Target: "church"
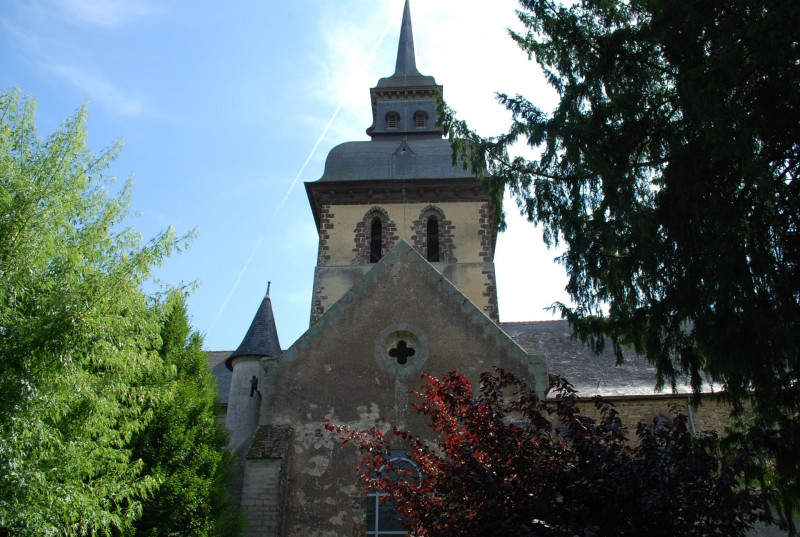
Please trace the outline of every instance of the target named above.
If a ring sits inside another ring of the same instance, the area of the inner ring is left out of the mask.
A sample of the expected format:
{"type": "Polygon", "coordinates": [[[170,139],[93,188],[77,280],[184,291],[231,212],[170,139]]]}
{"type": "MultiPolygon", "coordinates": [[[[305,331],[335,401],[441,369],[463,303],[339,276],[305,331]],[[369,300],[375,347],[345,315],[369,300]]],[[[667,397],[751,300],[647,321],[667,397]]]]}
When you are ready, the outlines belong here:
{"type": "Polygon", "coordinates": [[[410,405],[422,371],[435,376],[456,369],[476,381],[480,373],[497,365],[523,378],[544,398],[550,374],[560,374],[571,380],[582,396],[602,395],[617,402],[626,421],[652,418],[674,401],[688,407],[693,428],[712,427],[728,414],[724,407],[704,404],[702,413],[690,411],[688,386],[678,386],[678,393],[654,393],[654,369],[642,358],[631,354],[619,367],[609,352],[598,356],[572,337],[566,321],[500,322],[495,281],[494,256],[498,225],[487,194],[474,174],[453,165],[451,147],[437,126],[437,98],[444,88],[417,69],[409,6],[406,0],[394,72],[369,89],[373,123],[366,129],[370,140],[345,142],[330,150],[320,179],[305,185],[319,240],[307,331],[287,349],[281,347],[268,291],[235,352],[209,352],[209,362],[216,375],[232,447],[239,461],[236,489],[249,524],[248,535],[306,537],[405,534],[377,512],[382,507],[359,487],[354,467],[359,457],[324,429],[325,419],[357,428],[400,426],[418,430],[422,424],[410,405]]]}

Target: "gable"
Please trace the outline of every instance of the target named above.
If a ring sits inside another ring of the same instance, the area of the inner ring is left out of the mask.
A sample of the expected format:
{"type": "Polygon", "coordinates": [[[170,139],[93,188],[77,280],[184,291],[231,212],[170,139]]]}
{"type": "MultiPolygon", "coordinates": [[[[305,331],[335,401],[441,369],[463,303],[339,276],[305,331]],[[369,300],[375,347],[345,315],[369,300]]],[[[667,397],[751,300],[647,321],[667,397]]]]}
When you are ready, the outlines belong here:
{"type": "Polygon", "coordinates": [[[262,428],[286,425],[292,429],[286,476],[288,496],[285,513],[287,535],[308,535],[310,528],[330,528],[331,520],[341,520],[342,527],[361,527],[364,513],[352,507],[362,505],[363,493],[358,487],[353,470],[358,458],[354,451],[342,449],[334,435],[323,429],[326,419],[358,429],[377,427],[386,432],[392,425],[424,434],[426,427],[411,406],[415,399],[411,391],[420,387],[422,372],[436,376],[457,369],[477,383],[480,373],[498,365],[529,380],[541,394],[548,380],[544,358],[525,351],[403,240],[391,252],[382,258],[277,360],[263,361],[264,394],[260,421],[262,428]]]}
{"type": "Polygon", "coordinates": [[[530,355],[508,336],[441,274],[405,242],[401,242],[379,262],[282,355],[274,379],[275,401],[266,404],[267,412],[279,422],[286,418],[279,409],[285,401],[292,401],[291,406],[305,399],[310,404],[326,404],[333,409],[377,405],[383,418],[393,423],[405,422],[409,389],[420,386],[420,376],[423,372],[435,375],[458,369],[476,382],[481,372],[500,366],[528,378],[540,394],[546,389],[547,375],[544,359],[537,355],[530,355]]]}

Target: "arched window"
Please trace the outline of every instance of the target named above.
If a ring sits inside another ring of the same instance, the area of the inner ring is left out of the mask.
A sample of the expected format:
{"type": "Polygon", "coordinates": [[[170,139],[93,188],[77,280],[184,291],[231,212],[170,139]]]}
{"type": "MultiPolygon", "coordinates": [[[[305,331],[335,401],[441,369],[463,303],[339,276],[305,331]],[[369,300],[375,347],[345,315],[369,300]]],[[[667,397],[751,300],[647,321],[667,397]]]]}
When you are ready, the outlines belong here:
{"type": "Polygon", "coordinates": [[[370,263],[376,263],[382,258],[382,222],[380,218],[376,217],[371,221],[370,234],[370,263]]]}
{"type": "Polygon", "coordinates": [[[439,225],[439,221],[436,215],[429,215],[427,222],[427,260],[430,262],[440,262],[440,248],[439,225]]]}
{"type": "Polygon", "coordinates": [[[426,127],[427,123],[428,115],[425,111],[419,110],[414,114],[415,128],[422,128],[426,127]]]}
{"type": "MultiPolygon", "coordinates": [[[[387,493],[375,491],[368,493],[368,503],[366,517],[366,535],[370,537],[376,537],[392,535],[408,535],[408,531],[400,521],[400,515],[392,500],[381,500],[387,493]]],[[[415,463],[407,457],[408,451],[402,450],[394,450],[389,453],[386,466],[377,469],[376,476],[389,472],[391,480],[406,480],[419,481],[419,471],[415,463]]]]}
{"type": "Polygon", "coordinates": [[[387,127],[389,129],[397,129],[399,125],[400,117],[398,113],[393,111],[387,113],[386,117],[387,127]]]}

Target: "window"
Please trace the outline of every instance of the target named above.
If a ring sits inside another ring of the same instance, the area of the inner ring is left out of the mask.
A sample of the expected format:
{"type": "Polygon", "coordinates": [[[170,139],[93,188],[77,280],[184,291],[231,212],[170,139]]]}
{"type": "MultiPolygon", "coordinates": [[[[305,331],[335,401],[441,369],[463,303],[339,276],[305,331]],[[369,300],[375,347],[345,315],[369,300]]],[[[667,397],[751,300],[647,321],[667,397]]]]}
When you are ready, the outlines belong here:
{"type": "MultiPolygon", "coordinates": [[[[367,506],[366,536],[379,537],[393,535],[407,535],[408,531],[399,521],[399,514],[392,501],[388,500],[381,500],[388,494],[380,492],[370,492],[367,496],[368,505],[367,506]]],[[[419,475],[415,463],[403,455],[408,452],[400,450],[390,452],[389,460],[392,469],[399,470],[410,473],[412,477],[419,475]]],[[[384,467],[377,471],[384,472],[388,469],[384,467]]],[[[402,477],[408,479],[408,474],[402,477]]]]}
{"type": "Polygon", "coordinates": [[[354,242],[355,263],[362,264],[377,263],[388,252],[392,249],[399,238],[397,234],[397,226],[393,223],[385,209],[379,206],[374,206],[365,212],[364,216],[356,225],[353,236],[354,242]]]}
{"type": "Polygon", "coordinates": [[[414,249],[430,262],[454,263],[458,261],[455,255],[455,247],[453,233],[455,227],[452,221],[447,219],[445,214],[441,208],[431,204],[421,210],[418,218],[413,221],[412,228],[414,233],[412,237],[414,249]]]}
{"type": "Polygon", "coordinates": [[[438,218],[434,215],[430,215],[427,221],[427,260],[430,262],[440,262],[439,223],[438,218]]]}
{"type": "Polygon", "coordinates": [[[380,218],[376,217],[371,221],[370,234],[370,263],[376,263],[382,258],[382,222],[380,218]]]}
{"type": "Polygon", "coordinates": [[[391,501],[380,500],[388,494],[377,492],[368,493],[367,526],[366,536],[407,535],[408,531],[399,522],[399,514],[391,501]]]}
{"type": "Polygon", "coordinates": [[[399,125],[400,117],[397,112],[390,112],[386,114],[387,129],[397,129],[399,125]]]}
{"type": "Polygon", "coordinates": [[[414,114],[415,128],[422,128],[426,127],[427,123],[428,116],[425,111],[419,110],[414,114]]]}
{"type": "Polygon", "coordinates": [[[416,353],[415,349],[403,340],[399,340],[395,348],[390,349],[389,354],[392,358],[396,359],[397,363],[401,365],[407,365],[409,358],[413,357],[416,353]]]}

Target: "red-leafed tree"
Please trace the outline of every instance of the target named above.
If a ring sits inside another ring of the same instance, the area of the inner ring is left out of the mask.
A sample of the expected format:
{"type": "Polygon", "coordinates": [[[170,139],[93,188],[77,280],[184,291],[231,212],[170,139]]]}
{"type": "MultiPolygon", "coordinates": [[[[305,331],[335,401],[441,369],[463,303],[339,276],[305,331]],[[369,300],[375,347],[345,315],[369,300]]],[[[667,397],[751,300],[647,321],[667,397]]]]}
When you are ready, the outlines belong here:
{"type": "Polygon", "coordinates": [[[595,399],[599,417],[596,421],[580,411],[575,390],[564,379],[556,379],[551,393],[555,399],[543,402],[524,382],[502,370],[496,369],[481,376],[479,393],[474,393],[471,381],[455,371],[438,378],[427,376],[414,406],[434,433],[428,438],[394,428],[390,439],[376,429],[358,431],[328,422],[327,428],[340,436],[343,444],[353,443],[363,456],[357,471],[367,491],[386,493],[384,501],[394,504],[403,526],[416,535],[455,536],[497,536],[520,535],[565,536],[637,535],[664,536],[743,535],[756,521],[768,519],[759,491],[744,484],[743,476],[756,454],[740,446],[722,450],[716,434],[692,434],[687,427],[687,418],[681,414],[635,427],[638,442],[631,442],[613,404],[595,399]],[[401,459],[391,447],[408,449],[401,459]]]}

